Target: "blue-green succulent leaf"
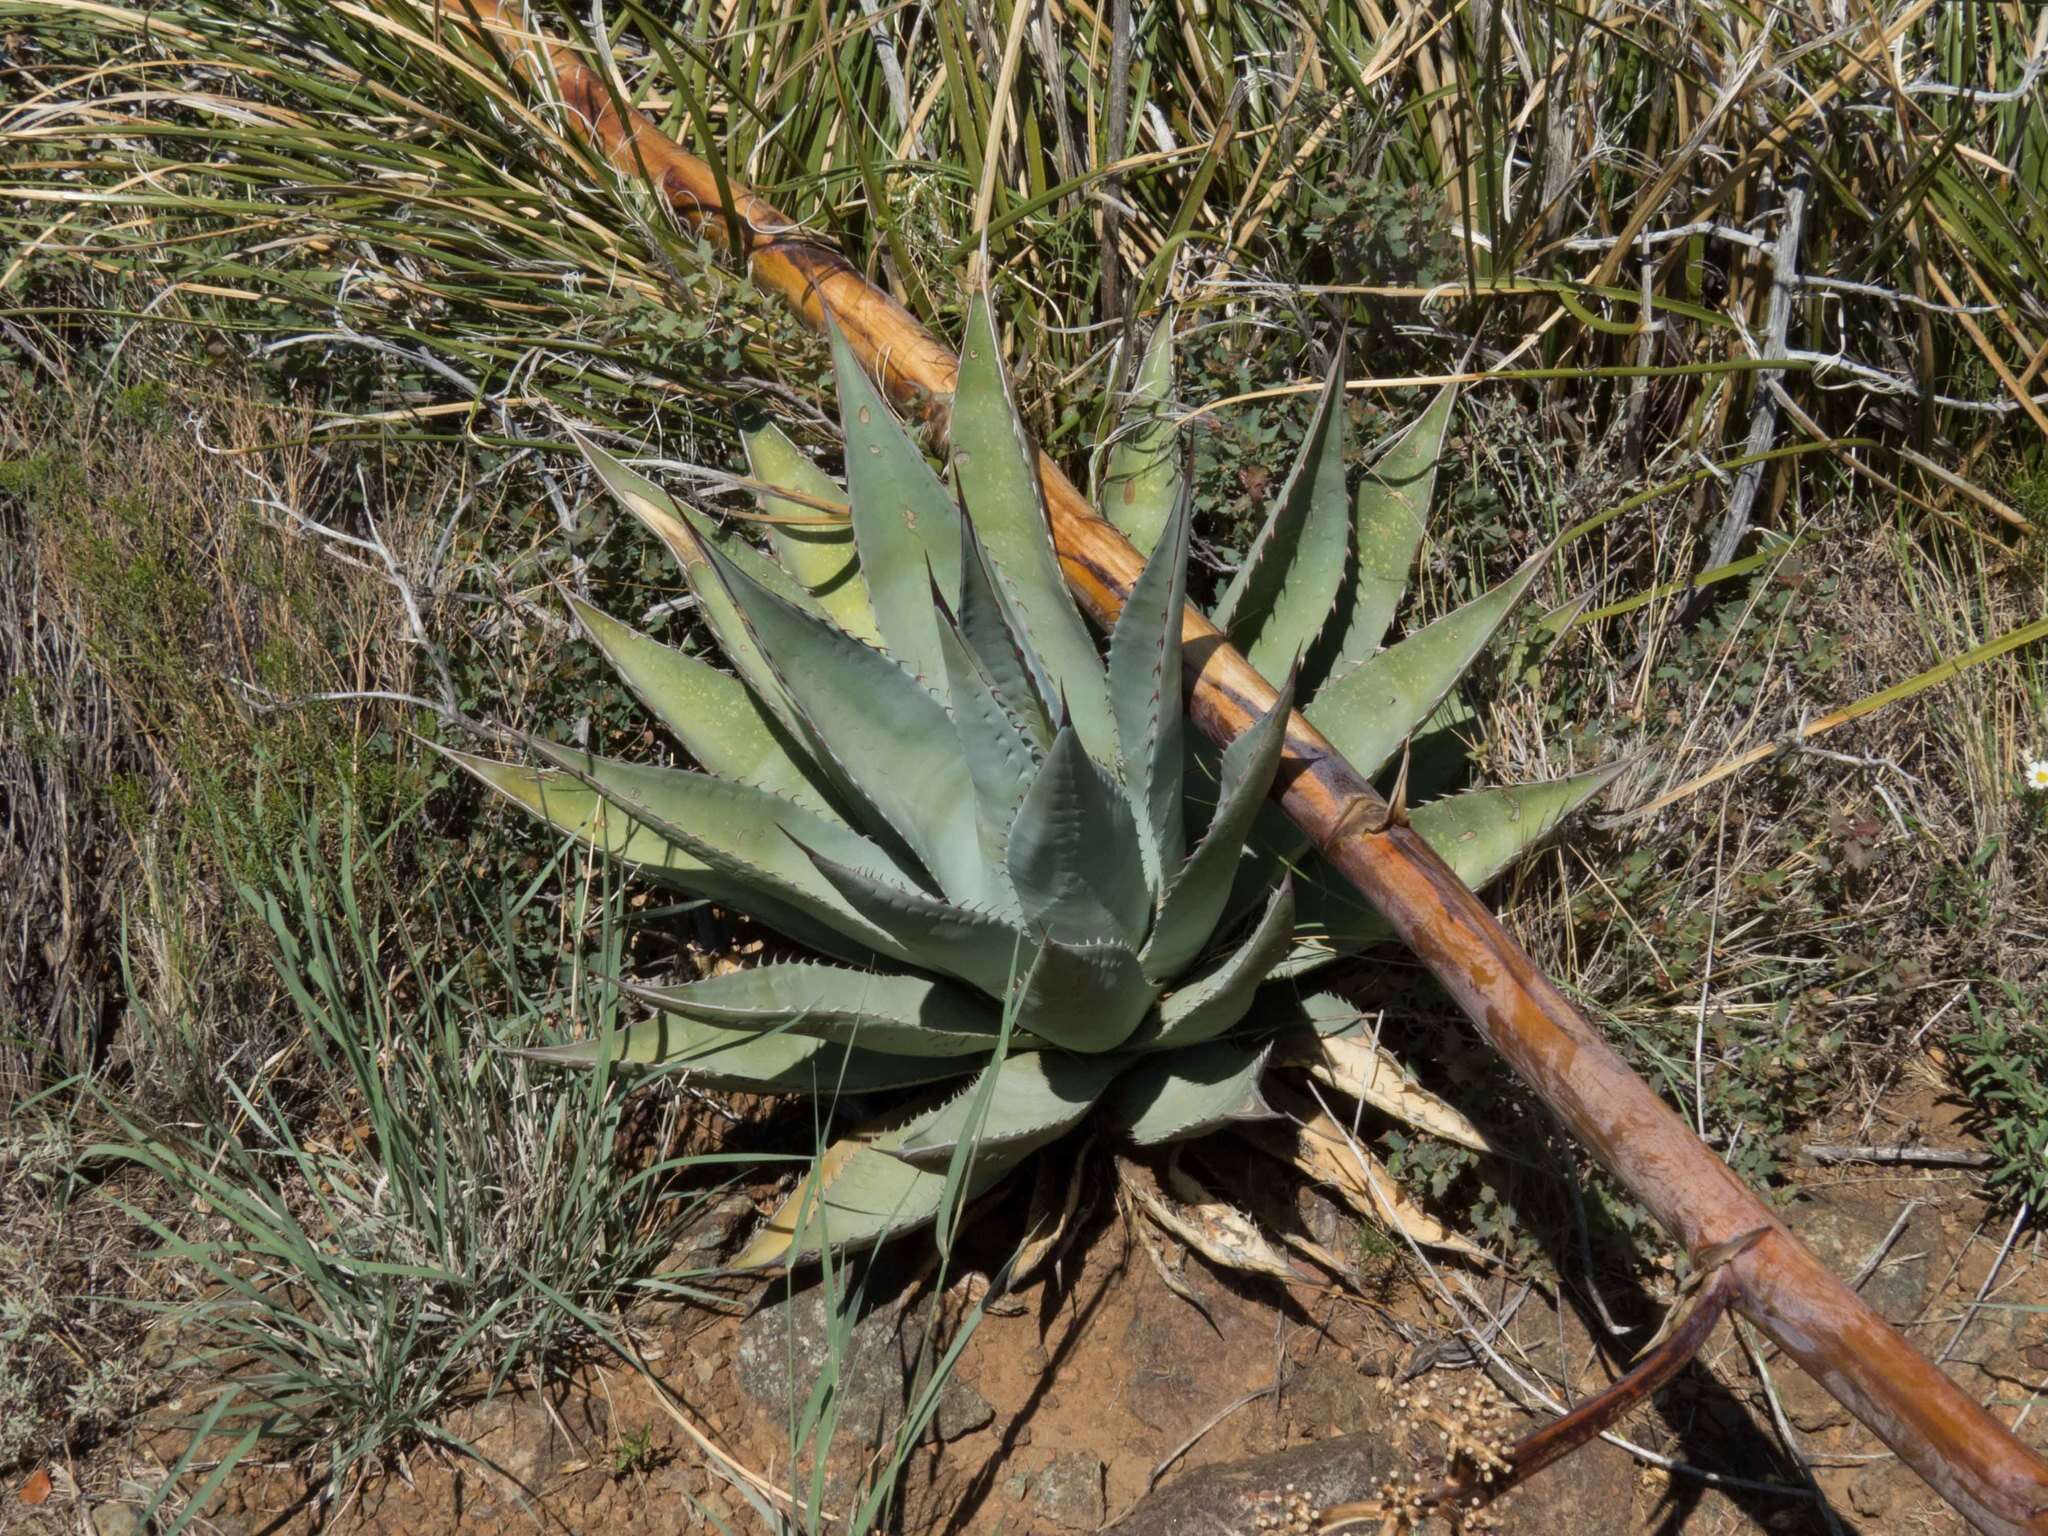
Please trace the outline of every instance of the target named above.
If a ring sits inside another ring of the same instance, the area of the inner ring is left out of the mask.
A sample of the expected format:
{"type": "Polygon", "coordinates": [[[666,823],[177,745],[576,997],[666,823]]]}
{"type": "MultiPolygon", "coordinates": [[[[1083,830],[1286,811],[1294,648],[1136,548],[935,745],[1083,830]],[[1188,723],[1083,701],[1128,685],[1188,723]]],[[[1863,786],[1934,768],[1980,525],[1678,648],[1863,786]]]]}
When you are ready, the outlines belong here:
{"type": "Polygon", "coordinates": [[[747,967],[677,985],[662,986],[622,980],[618,986],[626,995],[660,1011],[734,1031],[788,1031],[866,1050],[910,1056],[990,1056],[998,1043],[1000,1016],[991,999],[953,983],[911,974],[869,971],[797,960],[747,967]]]}
{"type": "Polygon", "coordinates": [[[1141,553],[1151,554],[1183,494],[1176,424],[1172,410],[1175,313],[1170,308],[1156,323],[1117,428],[1118,435],[1099,488],[1098,502],[1104,513],[1141,553]]]}
{"type": "Polygon", "coordinates": [[[1015,606],[1004,591],[971,524],[963,532],[956,629],[995,695],[1041,755],[1051,744],[1057,695],[1057,686],[1029,645],[1015,606]]]}
{"type": "Polygon", "coordinates": [[[1412,734],[1428,722],[1520,600],[1547,556],[1547,551],[1532,558],[1502,584],[1327,682],[1304,708],[1304,714],[1361,774],[1374,775],[1412,734]]]}
{"type": "Polygon", "coordinates": [[[760,834],[780,824],[772,810],[762,822],[763,804],[786,808],[809,825],[832,827],[810,812],[756,790],[699,775],[689,777],[731,793],[704,792],[696,808],[724,827],[711,841],[691,836],[637,814],[575,772],[543,771],[493,761],[442,748],[444,754],[488,786],[573,838],[684,890],[748,914],[825,953],[858,960],[877,953],[903,961],[912,958],[887,932],[867,921],[819,876],[787,878],[778,858],[765,865],[754,862],[761,850],[774,854],[771,838],[760,834]]]}
{"type": "Polygon", "coordinates": [[[976,1083],[922,1119],[893,1149],[896,1156],[921,1167],[944,1169],[964,1137],[973,1135],[977,1157],[996,1151],[1040,1148],[1081,1121],[1117,1075],[1124,1062],[1113,1056],[1084,1056],[1061,1051],[1013,1051],[1000,1062],[983,1068],[983,1079],[993,1072],[995,1080],[976,1124],[976,1083]]]}
{"type": "Polygon", "coordinates": [[[1345,483],[1344,350],[1340,347],[1295,463],[1271,511],[1217,605],[1213,618],[1257,669],[1270,677],[1292,666],[1323,630],[1344,585],[1350,530],[1350,510],[1345,483]]]}
{"type": "Polygon", "coordinates": [[[1274,782],[1292,709],[1294,678],[1289,675],[1273,708],[1231,742],[1222,755],[1217,805],[1205,833],[1165,891],[1153,932],[1142,953],[1147,974],[1163,983],[1174,979],[1209,946],[1227,906],[1249,833],[1274,782]]]}
{"type": "Polygon", "coordinates": [[[1230,1123],[1278,1117],[1259,1090],[1271,1046],[1249,1048],[1215,1040],[1172,1053],[1148,1056],[1126,1071],[1104,1101],[1105,1111],[1122,1126],[1130,1140],[1140,1145],[1154,1145],[1200,1136],[1230,1123]]]}
{"type": "Polygon", "coordinates": [[[1283,879],[1274,889],[1263,913],[1247,939],[1215,968],[1166,996],[1157,1013],[1130,1040],[1131,1047],[1153,1050],[1170,1049],[1213,1039],[1236,1027],[1250,1011],[1256,992],[1289,952],[1293,937],[1295,904],[1291,880],[1283,879]]]}
{"type": "MultiPolygon", "coordinates": [[[[1627,764],[1619,763],[1560,779],[1476,790],[1439,799],[1411,811],[1411,823],[1468,887],[1483,888],[1533,848],[1611,782],[1627,764]]],[[[1340,887],[1332,871],[1303,882],[1294,948],[1274,973],[1294,977],[1393,937],[1391,927],[1348,886],[1340,887]]]]}
{"type": "Polygon", "coordinates": [[[1112,631],[1108,667],[1124,786],[1136,818],[1153,890],[1163,892],[1170,874],[1177,873],[1186,854],[1182,788],[1187,770],[1182,689],[1182,615],[1186,597],[1188,511],[1185,503],[1170,517],[1112,631]]]}
{"type": "Polygon", "coordinates": [[[848,905],[917,965],[965,980],[995,998],[1004,998],[1029,969],[1035,946],[1017,927],[993,911],[951,904],[900,886],[858,868],[813,855],[815,866],[848,905]]]}
{"type": "Polygon", "coordinates": [[[1071,943],[1119,939],[1134,947],[1144,941],[1153,907],[1135,820],[1122,793],[1085,751],[1074,728],[1061,730],[1018,807],[1008,838],[1006,867],[1027,925],[1033,933],[1071,943]]]}
{"type": "Polygon", "coordinates": [[[951,622],[944,621],[940,632],[953,718],[960,751],[973,785],[981,853],[990,882],[990,904],[1007,916],[1023,917],[1006,865],[1009,834],[1027,790],[1038,770],[1040,756],[1020,726],[1004,707],[951,622]]]}
{"type": "Polygon", "coordinates": [[[877,645],[883,643],[858,562],[851,520],[826,512],[815,503],[846,504],[846,492],[806,457],[778,428],[769,423],[743,436],[751,477],[768,489],[756,490],[757,505],[766,518],[765,531],[777,561],[828,618],[853,637],[877,645]],[[790,492],[791,496],[776,495],[775,490],[790,492]]]}
{"type": "Polygon", "coordinates": [[[1017,999],[1014,1028],[1068,1050],[1091,1054],[1113,1051],[1123,1046],[1152,1011],[1157,1001],[1156,989],[1148,981],[1134,951],[1117,941],[1071,944],[1048,939],[1039,946],[1017,999]]]}
{"type": "Polygon", "coordinates": [[[677,562],[707,627],[746,686],[794,737],[803,735],[785,693],[710,560],[716,534],[701,515],[674,502],[665,492],[580,435],[575,440],[611,494],[663,542],[677,562]]]}
{"type": "Polygon", "coordinates": [[[732,568],[720,565],[719,571],[807,730],[810,746],[831,764],[909,848],[950,899],[983,900],[990,888],[976,833],[973,788],[956,744],[952,719],[941,702],[891,658],[765,591],[732,568]]]}
{"type": "Polygon", "coordinates": [[[696,657],[663,644],[572,596],[568,601],[580,624],[633,692],[708,773],[779,794],[823,815],[833,815],[823,786],[829,781],[808,750],[788,734],[775,715],[737,678],[696,657]]]}
{"type": "Polygon", "coordinates": [[[919,1054],[894,1054],[794,1033],[723,1028],[674,1014],[658,1014],[612,1032],[573,1044],[520,1050],[513,1054],[558,1065],[595,1066],[601,1062],[686,1069],[694,1083],[738,1091],[825,1096],[907,1087],[946,1080],[973,1069],[970,1061],[919,1054]]]}
{"type": "Polygon", "coordinates": [[[956,601],[962,522],[954,499],[851,351],[836,325],[830,329],[844,435],[852,522],[863,577],[885,647],[916,674],[935,684],[942,675],[931,583],[936,577],[949,602],[956,601]]]}
{"type": "Polygon", "coordinates": [[[1102,760],[1114,760],[1115,733],[1100,655],[1063,579],[1053,548],[1035,452],[1027,441],[1010,400],[985,292],[974,298],[962,347],[950,431],[954,474],[969,515],[997,573],[1016,602],[1028,642],[1051,675],[1087,748],[1102,760]]]}
{"type": "Polygon", "coordinates": [[[1325,638],[1332,642],[1326,675],[1342,672],[1373,655],[1382,643],[1405,590],[1426,526],[1437,474],[1457,394],[1457,385],[1444,386],[1417,420],[1381,453],[1358,487],[1354,503],[1353,520],[1357,568],[1325,638]]]}

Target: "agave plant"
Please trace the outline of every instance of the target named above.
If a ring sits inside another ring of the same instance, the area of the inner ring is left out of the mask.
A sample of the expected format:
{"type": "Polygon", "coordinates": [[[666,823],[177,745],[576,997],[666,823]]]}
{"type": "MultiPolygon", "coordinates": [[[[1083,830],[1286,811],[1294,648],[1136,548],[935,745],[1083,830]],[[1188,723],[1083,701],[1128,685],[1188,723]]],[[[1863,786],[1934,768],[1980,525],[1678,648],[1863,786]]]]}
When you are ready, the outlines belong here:
{"type": "MultiPolygon", "coordinates": [[[[751,471],[762,490],[766,548],[733,534],[586,442],[583,448],[606,486],[668,546],[730,671],[662,644],[581,602],[576,619],[698,767],[651,767],[535,741],[536,767],[460,757],[487,784],[609,855],[770,926],[813,953],[672,985],[620,983],[648,1015],[615,1035],[536,1053],[557,1061],[680,1064],[714,1086],[823,1095],[906,1089],[898,1107],[831,1146],[741,1260],[763,1264],[866,1243],[935,1219],[949,1194],[983,1189],[1096,1112],[1135,1145],[1174,1141],[1270,1113],[1260,1085],[1285,1037],[1342,1031],[1357,1015],[1331,998],[1300,998],[1291,979],[1382,937],[1370,914],[1324,885],[1284,821],[1265,813],[1293,697],[1361,769],[1383,766],[1428,725],[1533,577],[1535,563],[1468,606],[1382,649],[1415,556],[1452,400],[1444,393],[1350,493],[1339,377],[1333,369],[1291,473],[1214,616],[1259,667],[1295,677],[1276,709],[1217,755],[1183,729],[1181,631],[1191,518],[1166,419],[1152,409],[1169,392],[1170,324],[1159,328],[1101,487],[1112,516],[1150,553],[1146,569],[1103,649],[1063,585],[1031,452],[1010,400],[988,304],[971,311],[951,419],[949,479],[940,476],[835,333],[847,486],[835,484],[771,426],[749,436],[751,471]]],[[[1598,775],[1449,796],[1414,809],[1413,821],[1472,883],[1488,880],[1605,781],[1598,775]]]]}

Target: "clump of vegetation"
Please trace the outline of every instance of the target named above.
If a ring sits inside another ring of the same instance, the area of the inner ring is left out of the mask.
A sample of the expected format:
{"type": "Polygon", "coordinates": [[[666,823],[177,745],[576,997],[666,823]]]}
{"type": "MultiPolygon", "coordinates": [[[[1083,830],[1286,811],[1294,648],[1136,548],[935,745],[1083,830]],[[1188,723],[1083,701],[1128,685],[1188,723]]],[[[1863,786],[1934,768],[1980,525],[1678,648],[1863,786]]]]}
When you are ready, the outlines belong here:
{"type": "MultiPolygon", "coordinates": [[[[1152,555],[1101,659],[1057,570],[1035,464],[1010,407],[991,312],[983,299],[971,311],[951,423],[952,485],[941,482],[843,344],[838,369],[849,484],[842,490],[769,427],[750,442],[776,560],[717,528],[593,446],[587,450],[609,489],[668,543],[734,676],[580,605],[577,617],[702,771],[646,766],[535,742],[549,769],[526,770],[463,756],[472,771],[555,826],[693,894],[731,903],[848,966],[794,959],[664,987],[627,984],[652,1019],[550,1054],[553,1060],[679,1065],[732,1088],[837,1095],[973,1078],[957,1095],[895,1113],[833,1145],[742,1262],[784,1262],[829,1245],[856,1246],[934,1219],[1103,1106],[1130,1143],[1155,1146],[1271,1114],[1259,1085],[1288,1028],[1343,1033],[1358,1017],[1340,999],[1266,987],[1357,952],[1384,934],[1377,917],[1314,866],[1304,839],[1259,819],[1279,762],[1292,691],[1211,764],[1184,729],[1180,680],[1189,516],[1168,424],[1144,420],[1109,464],[1110,507],[1152,555]],[[845,520],[801,511],[851,504],[845,520]]],[[[1498,589],[1383,649],[1422,532],[1453,395],[1446,391],[1351,497],[1336,369],[1295,462],[1214,615],[1257,666],[1293,669],[1306,715],[1368,772],[1402,755],[1412,737],[1437,756],[1470,709],[1453,691],[1535,576],[1535,561],[1498,589]]],[[[1480,791],[1421,804],[1413,820],[1474,884],[1488,881],[1609,779],[1598,771],[1551,783],[1480,791]]],[[[1157,386],[1173,342],[1167,326],[1151,348],[1157,386]]]]}

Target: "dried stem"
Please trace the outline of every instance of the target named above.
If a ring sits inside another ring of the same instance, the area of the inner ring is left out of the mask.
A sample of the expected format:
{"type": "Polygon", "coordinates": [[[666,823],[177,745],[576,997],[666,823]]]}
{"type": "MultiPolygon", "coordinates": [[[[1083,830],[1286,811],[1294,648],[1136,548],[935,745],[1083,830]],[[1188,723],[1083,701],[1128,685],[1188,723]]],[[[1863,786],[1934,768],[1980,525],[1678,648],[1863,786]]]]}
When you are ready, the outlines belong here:
{"type": "MultiPolygon", "coordinates": [[[[1384,799],[1298,714],[1289,723],[1277,794],[1283,808],[1438,978],[1492,1046],[1677,1240],[1696,1256],[1760,1227],[1764,1235],[1731,1262],[1743,1312],[1983,1532],[2048,1536],[2048,1465],[1824,1267],[1595,1031],[1416,831],[1390,819],[1384,799]]],[[[744,187],[734,184],[725,202],[712,166],[678,147],[639,112],[622,115],[602,79],[568,47],[535,36],[511,0],[438,0],[443,20],[487,34],[540,88],[552,88],[587,140],[624,174],[644,177],[682,219],[708,238],[735,238],[752,275],[817,327],[829,313],[881,387],[943,442],[958,365],[951,352],[843,257],[744,187]]],[[[1082,609],[1103,626],[1113,623],[1143,567],[1143,557],[1091,507],[1054,462],[1040,456],[1043,492],[1063,571],[1082,609]]],[[[1274,705],[1277,692],[1196,609],[1182,618],[1190,717],[1213,740],[1229,742],[1274,705]]]]}
{"type": "MultiPolygon", "coordinates": [[[[1432,1488],[1421,1490],[1405,1501],[1405,1507],[1418,1514],[1437,1509],[1470,1509],[1498,1498],[1603,1433],[1669,1383],[1700,1351],[1725,1312],[1738,1301],[1740,1286],[1731,1269],[1719,1268],[1696,1295],[1686,1314],[1619,1379],[1559,1417],[1492,1456],[1470,1459],[1432,1488]]],[[[1320,1513],[1320,1529],[1327,1532],[1363,1521],[1384,1520],[1390,1511],[1384,1498],[1327,1508],[1320,1513]]]]}

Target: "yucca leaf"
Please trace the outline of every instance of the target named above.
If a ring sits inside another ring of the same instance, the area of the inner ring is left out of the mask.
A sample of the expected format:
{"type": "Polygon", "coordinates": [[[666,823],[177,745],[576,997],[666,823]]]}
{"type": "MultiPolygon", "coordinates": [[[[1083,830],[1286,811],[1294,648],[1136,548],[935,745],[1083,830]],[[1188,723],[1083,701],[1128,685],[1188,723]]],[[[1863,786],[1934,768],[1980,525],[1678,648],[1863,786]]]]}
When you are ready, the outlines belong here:
{"type": "Polygon", "coordinates": [[[1372,656],[1381,645],[1406,587],[1427,522],[1436,479],[1458,389],[1450,384],[1439,391],[1421,416],[1379,455],[1357,490],[1353,511],[1355,572],[1333,616],[1328,637],[1329,657],[1319,676],[1333,676],[1372,656]]]}
{"type": "Polygon", "coordinates": [[[738,1091],[826,1096],[916,1086],[959,1076],[972,1068],[970,1062],[927,1055],[898,1055],[789,1032],[767,1033],[746,1029],[728,1029],[673,1014],[658,1014],[613,1032],[569,1045],[523,1049],[512,1054],[557,1065],[592,1066],[605,1062],[687,1069],[694,1083],[738,1091]]]}
{"type": "Polygon", "coordinates": [[[1099,653],[1063,579],[1053,550],[1034,450],[1026,440],[1010,400],[986,292],[975,295],[962,346],[950,430],[954,474],[969,516],[998,574],[1016,601],[1027,640],[1054,680],[1085,746],[1101,760],[1114,760],[1115,733],[1099,653]]]}
{"type": "Polygon", "coordinates": [[[1136,822],[1121,791],[1086,752],[1075,729],[1062,728],[1018,806],[1009,834],[1006,855],[1009,878],[1027,925],[1034,934],[1072,943],[1118,938],[1134,947],[1144,941],[1153,907],[1136,822]]]}
{"type": "Polygon", "coordinates": [[[825,777],[805,749],[791,738],[770,710],[737,678],[700,659],[663,644],[572,596],[568,601],[582,627],[635,694],[707,772],[779,794],[821,814],[833,815],[822,786],[825,777]]]}
{"type": "Polygon", "coordinates": [[[1127,1042],[1156,1004],[1156,992],[1131,948],[1115,941],[1069,944],[1048,938],[1038,947],[1017,998],[1014,1028],[1072,1051],[1091,1054],[1117,1050],[1127,1042]]]}
{"type": "Polygon", "coordinates": [[[1250,829],[1272,786],[1284,745],[1286,728],[1291,712],[1295,678],[1288,676],[1272,709],[1236,737],[1222,754],[1217,805],[1205,832],[1164,893],[1153,931],[1142,954],[1146,973],[1162,983],[1175,977],[1209,945],[1229,900],[1250,829]]]}
{"type": "Polygon", "coordinates": [[[713,637],[744,683],[794,737],[803,734],[784,691],[709,558],[713,542],[694,517],[653,484],[580,435],[575,440],[611,494],[660,539],[674,557],[713,637]]]}
{"type": "Polygon", "coordinates": [[[1323,629],[1343,587],[1350,534],[1350,510],[1345,484],[1344,351],[1340,346],[1293,467],[1273,507],[1211,617],[1260,672],[1273,676],[1295,664],[1323,629]]]}
{"type": "Polygon", "coordinates": [[[887,935],[893,952],[907,955],[915,965],[962,979],[997,998],[1007,998],[1014,982],[1028,971],[1034,946],[1019,929],[998,914],[983,909],[951,904],[889,882],[866,871],[813,854],[813,863],[844,901],[877,931],[887,935]]]}
{"type": "Polygon", "coordinates": [[[963,525],[956,628],[999,702],[1041,754],[1052,742],[1057,686],[1030,647],[1013,603],[1006,595],[971,524],[963,525]]]}
{"type": "MultiPolygon", "coordinates": [[[[1440,799],[1411,811],[1411,823],[1467,886],[1481,890],[1613,780],[1627,764],[1619,763],[1560,779],[1477,790],[1440,799]]],[[[1318,878],[1303,880],[1295,949],[1275,970],[1277,976],[1298,976],[1340,957],[1394,937],[1386,922],[1348,887],[1340,889],[1333,880],[1318,878]]]]}
{"type": "Polygon", "coordinates": [[[1413,733],[1432,716],[1527,590],[1548,554],[1547,550],[1526,562],[1514,575],[1490,591],[1327,682],[1304,707],[1304,714],[1362,774],[1375,774],[1413,733]]]}
{"type": "Polygon", "coordinates": [[[1114,627],[1109,648],[1108,671],[1125,791],[1133,807],[1152,886],[1162,892],[1170,873],[1177,873],[1186,854],[1182,788],[1187,770],[1182,691],[1182,614],[1186,593],[1188,510],[1184,502],[1170,517],[1114,627]]]}
{"type": "Polygon", "coordinates": [[[787,499],[766,491],[756,491],[758,507],[770,518],[804,519],[797,522],[767,522],[766,533],[777,560],[830,619],[850,635],[874,645],[883,643],[858,562],[851,519],[826,522],[815,502],[845,503],[847,493],[797,448],[779,429],[769,423],[743,436],[751,477],[764,485],[790,491],[805,499],[787,499]]]}
{"type": "MultiPolygon", "coordinates": [[[[879,953],[904,961],[912,957],[888,932],[866,921],[828,885],[813,879],[799,885],[692,840],[686,842],[637,817],[573,773],[536,770],[441,748],[441,752],[487,785],[564,833],[695,894],[748,914],[825,953],[856,960],[879,953]]],[[[746,786],[726,786],[744,793],[746,786]]]]}
{"type": "Polygon", "coordinates": [[[983,898],[990,888],[976,833],[972,783],[955,744],[952,718],[937,698],[892,659],[759,587],[713,552],[710,556],[806,729],[807,740],[907,845],[949,898],[972,901],[983,898]]]}
{"type": "Polygon", "coordinates": [[[1149,1020],[1128,1042],[1134,1048],[1166,1050],[1213,1039],[1238,1025],[1251,1008],[1255,993],[1288,953],[1292,942],[1296,908],[1291,879],[1283,879],[1274,889],[1254,929],[1237,949],[1210,971],[1178,988],[1164,999],[1155,1018],[1149,1020]]]}
{"type": "Polygon", "coordinates": [[[1266,1101],[1260,1089],[1271,1046],[1250,1049],[1227,1042],[1215,1041],[1145,1058],[1125,1071],[1105,1100],[1105,1110],[1137,1145],[1152,1145],[1200,1136],[1231,1122],[1275,1118],[1278,1114],[1266,1101]]]}
{"type": "Polygon", "coordinates": [[[1183,494],[1176,428],[1170,408],[1173,384],[1174,312],[1169,308],[1156,323],[1118,426],[1118,436],[1099,489],[1098,502],[1105,514],[1141,553],[1151,554],[1183,494]]]}
{"type": "Polygon", "coordinates": [[[1063,1051],[1015,1051],[982,1070],[984,1080],[993,1072],[994,1082],[978,1117],[974,1114],[978,1082],[918,1121],[893,1148],[895,1155],[922,1168],[944,1168],[964,1136],[973,1136],[975,1157],[1042,1147],[1079,1122],[1096,1103],[1124,1065],[1117,1057],[1078,1055],[1063,1051]]]}
{"type": "Polygon", "coordinates": [[[622,981],[619,989],[628,996],[662,1012],[737,1031],[785,1031],[869,1050],[913,1056],[986,1056],[992,1054],[999,1038],[1000,1018],[988,998],[957,985],[912,974],[868,971],[802,961],[752,966],[670,987],[622,981]]]}
{"type": "Polygon", "coordinates": [[[929,584],[936,577],[949,602],[956,600],[962,524],[956,502],[853,354],[835,324],[830,331],[844,436],[852,523],[862,576],[884,646],[916,674],[935,684],[943,675],[929,584]]]}

